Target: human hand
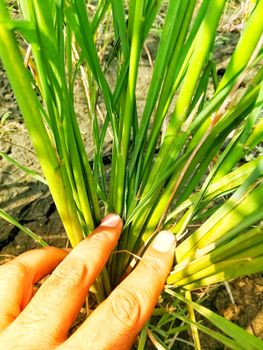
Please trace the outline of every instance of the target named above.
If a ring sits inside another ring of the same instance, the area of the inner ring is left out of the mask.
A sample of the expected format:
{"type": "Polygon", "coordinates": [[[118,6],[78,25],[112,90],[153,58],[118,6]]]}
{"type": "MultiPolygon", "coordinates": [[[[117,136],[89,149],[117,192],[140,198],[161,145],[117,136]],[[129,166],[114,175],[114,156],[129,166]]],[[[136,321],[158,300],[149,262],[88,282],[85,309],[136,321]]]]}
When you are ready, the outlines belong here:
{"type": "Polygon", "coordinates": [[[144,255],[136,268],[120,284],[103,303],[98,306],[73,335],[68,338],[67,333],[78,314],[87,296],[90,287],[103,268],[118,240],[122,229],[122,222],[119,216],[112,214],[103,219],[99,227],[87,238],[69,253],[61,249],[51,247],[29,251],[0,267],[0,303],[1,307],[0,322],[0,348],[4,350],[31,350],[35,349],[78,350],[123,350],[130,349],[137,335],[149,318],[158,299],[172,264],[175,241],[173,234],[166,232],[159,233],[144,255]],[[35,283],[47,275],[53,272],[34,295],[33,291],[35,283]]]}

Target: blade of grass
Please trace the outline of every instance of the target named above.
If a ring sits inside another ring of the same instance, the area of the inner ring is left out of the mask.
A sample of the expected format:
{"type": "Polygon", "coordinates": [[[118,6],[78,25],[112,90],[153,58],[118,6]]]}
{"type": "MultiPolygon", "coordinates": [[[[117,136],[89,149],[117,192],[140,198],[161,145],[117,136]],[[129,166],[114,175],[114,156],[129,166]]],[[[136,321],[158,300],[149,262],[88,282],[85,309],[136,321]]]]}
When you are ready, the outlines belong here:
{"type": "Polygon", "coordinates": [[[122,213],[124,196],[125,180],[125,172],[127,163],[128,151],[130,140],[131,125],[134,112],[135,112],[135,92],[139,61],[142,44],[141,35],[144,21],[143,17],[144,1],[140,1],[135,3],[135,15],[131,43],[131,47],[127,88],[124,111],[121,117],[120,125],[122,126],[122,130],[120,134],[120,149],[117,150],[117,161],[118,166],[116,170],[116,174],[113,175],[117,177],[114,183],[114,194],[112,194],[114,211],[118,213],[122,213]]]}
{"type": "Polygon", "coordinates": [[[180,294],[170,290],[171,289],[167,289],[166,292],[171,295],[177,298],[185,303],[190,305],[199,313],[207,319],[226,334],[232,338],[240,347],[241,349],[245,346],[244,350],[249,348],[253,349],[258,350],[262,349],[263,343],[261,340],[253,336],[241,328],[229,321],[218,315],[205,307],[194,302],[190,301],[186,299],[180,294]]]}
{"type": "MultiPolygon", "coordinates": [[[[169,123],[161,149],[155,162],[154,168],[151,172],[148,182],[150,184],[159,171],[161,167],[167,168],[171,163],[181,146],[179,142],[177,147],[174,147],[174,140],[176,140],[176,136],[181,127],[182,123],[185,121],[187,110],[193,95],[201,72],[207,61],[208,55],[212,47],[213,40],[214,40],[219,19],[225,4],[224,0],[210,3],[202,23],[195,38],[195,45],[193,53],[181,87],[180,92],[176,101],[176,107],[169,123]],[[167,159],[167,154],[170,154],[168,162],[167,159]],[[205,45],[198,45],[201,41],[205,45]],[[165,159],[165,166],[164,163],[164,157],[165,159]]],[[[147,186],[145,190],[147,192],[147,186]]]]}
{"type": "Polygon", "coordinates": [[[0,209],[0,217],[1,217],[7,221],[12,225],[16,226],[17,227],[23,232],[29,236],[37,243],[44,247],[48,246],[48,244],[39,236],[34,233],[29,229],[21,224],[11,216],[4,211],[5,210],[0,209]]]}
{"type": "MultiPolygon", "coordinates": [[[[249,61],[252,54],[263,32],[262,14],[263,10],[263,1],[259,0],[255,5],[254,11],[250,15],[242,34],[241,38],[231,58],[230,62],[224,75],[218,87],[218,92],[222,90],[231,80],[232,82],[233,77],[237,77],[239,73],[243,70],[249,61]],[[246,44],[249,42],[249,45],[246,44]]],[[[233,80],[233,84],[236,82],[233,80]]]]}
{"type": "Polygon", "coordinates": [[[7,160],[9,163],[14,165],[24,172],[28,175],[46,185],[47,185],[47,181],[41,176],[34,171],[29,168],[25,166],[24,166],[11,157],[4,153],[5,152],[0,151],[0,156],[7,160]]]}
{"type": "Polygon", "coordinates": [[[200,331],[210,336],[226,346],[231,349],[238,350],[246,350],[246,348],[242,347],[240,344],[229,338],[223,335],[218,332],[214,331],[207,327],[200,324],[201,323],[194,322],[185,317],[181,315],[177,315],[176,313],[176,317],[182,321],[190,325],[195,327],[200,331]]]}
{"type": "MultiPolygon", "coordinates": [[[[192,324],[196,323],[196,320],[194,310],[189,304],[187,304],[188,312],[188,316],[190,320],[192,323],[191,327],[192,337],[194,341],[195,349],[197,350],[201,350],[201,347],[200,340],[197,327],[196,327],[192,324]]],[[[185,298],[188,300],[192,301],[191,292],[187,291],[185,293],[185,298]]]]}
{"type": "Polygon", "coordinates": [[[262,243],[262,228],[256,228],[246,232],[224,244],[218,247],[215,245],[208,246],[212,251],[207,250],[205,255],[198,256],[191,261],[184,261],[176,265],[168,278],[168,283],[172,284],[175,283],[180,283],[181,280],[187,277],[195,274],[209,266],[225,260],[225,259],[229,259],[233,256],[244,253],[243,257],[249,256],[246,252],[252,248],[252,252],[251,257],[258,256],[258,248],[262,243]]]}
{"type": "Polygon", "coordinates": [[[72,244],[74,245],[82,239],[82,234],[79,222],[75,212],[75,207],[70,194],[66,193],[62,180],[62,176],[60,170],[60,163],[53,151],[52,143],[44,126],[42,120],[41,106],[33,90],[28,72],[26,70],[19,50],[12,33],[4,24],[9,22],[7,11],[3,0],[0,0],[0,53],[20,107],[23,114],[34,146],[45,176],[49,184],[51,192],[72,244]],[[23,88],[27,85],[27,89],[23,88]],[[27,104],[29,100],[31,103],[27,104]]]}
{"type": "MultiPolygon", "coordinates": [[[[262,161],[263,156],[259,156],[258,158],[246,163],[218,180],[214,178],[211,182],[206,191],[202,200],[203,204],[199,210],[209,202],[218,196],[223,196],[227,194],[235,189],[241,185],[255,169],[258,163],[262,161]]],[[[189,199],[186,200],[167,216],[167,224],[170,220],[174,220],[179,213],[188,208],[196,202],[197,193],[192,195],[189,199]]]]}
{"type": "Polygon", "coordinates": [[[245,224],[246,220],[244,218],[257,213],[261,202],[260,198],[263,198],[260,193],[262,192],[263,188],[262,184],[260,185],[253,191],[256,179],[262,174],[262,164],[260,164],[253,172],[245,182],[223,206],[184,242],[177,247],[176,252],[177,261],[181,261],[193,253],[193,249],[198,249],[214,241],[218,238],[223,236],[223,234],[240,224],[245,224]],[[224,232],[222,231],[222,227],[224,227],[224,232]],[[225,224],[222,226],[222,221],[225,224]]]}
{"type": "Polygon", "coordinates": [[[120,36],[120,37],[124,59],[126,62],[129,58],[129,54],[130,46],[127,38],[126,31],[126,25],[124,8],[123,3],[117,0],[112,0],[111,2],[113,17],[114,24],[115,24],[118,30],[116,37],[120,36]]]}
{"type": "MultiPolygon", "coordinates": [[[[203,274],[207,274],[207,277],[201,278],[192,283],[183,285],[186,290],[192,290],[200,288],[205,286],[222,282],[226,280],[231,280],[245,275],[249,275],[262,272],[263,256],[257,256],[259,257],[252,258],[248,257],[244,258],[234,258],[230,260],[227,260],[221,263],[216,264],[213,271],[211,267],[208,271],[204,271],[203,274]],[[229,271],[229,266],[232,268],[229,271]]],[[[261,252],[263,246],[260,246],[261,252]]]]}

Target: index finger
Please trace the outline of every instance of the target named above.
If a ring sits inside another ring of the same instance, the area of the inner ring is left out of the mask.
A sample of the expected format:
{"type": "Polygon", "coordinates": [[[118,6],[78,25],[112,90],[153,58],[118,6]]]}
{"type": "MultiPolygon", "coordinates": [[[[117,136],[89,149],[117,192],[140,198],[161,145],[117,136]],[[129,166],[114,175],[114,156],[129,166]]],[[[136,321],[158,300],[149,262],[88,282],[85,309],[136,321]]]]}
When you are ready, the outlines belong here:
{"type": "Polygon", "coordinates": [[[110,214],[101,222],[100,226],[95,229],[92,234],[78,244],[54,271],[50,277],[44,282],[25,309],[9,327],[9,332],[21,332],[26,335],[25,341],[33,345],[37,338],[42,345],[50,346],[62,342],[66,337],[69,329],[79,312],[87,296],[89,289],[103,268],[118,240],[122,229],[122,220],[118,215],[110,214]]]}

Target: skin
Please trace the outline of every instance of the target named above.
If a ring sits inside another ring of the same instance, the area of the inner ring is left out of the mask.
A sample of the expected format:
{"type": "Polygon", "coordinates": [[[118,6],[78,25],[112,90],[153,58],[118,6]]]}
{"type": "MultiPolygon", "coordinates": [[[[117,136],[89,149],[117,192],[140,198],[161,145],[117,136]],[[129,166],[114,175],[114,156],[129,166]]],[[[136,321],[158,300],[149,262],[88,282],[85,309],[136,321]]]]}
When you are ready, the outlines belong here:
{"type": "Polygon", "coordinates": [[[68,331],[76,318],[87,296],[89,289],[105,265],[120,236],[122,228],[122,222],[119,216],[111,214],[103,219],[99,227],[87,238],[80,243],[69,253],[62,249],[51,247],[29,251],[0,267],[0,339],[1,349],[10,350],[52,349],[63,350],[77,349],[108,350],[114,349],[123,350],[130,349],[137,335],[149,318],[156,304],[172,265],[175,243],[171,233],[165,232],[166,245],[164,249],[159,248],[160,236],[157,247],[153,242],[144,255],[141,261],[129,276],[125,278],[104,302],[98,306],[72,336],[67,336],[68,331]],[[34,294],[34,283],[51,274],[38,290],[34,294]],[[167,236],[169,243],[167,247],[167,236]]]}

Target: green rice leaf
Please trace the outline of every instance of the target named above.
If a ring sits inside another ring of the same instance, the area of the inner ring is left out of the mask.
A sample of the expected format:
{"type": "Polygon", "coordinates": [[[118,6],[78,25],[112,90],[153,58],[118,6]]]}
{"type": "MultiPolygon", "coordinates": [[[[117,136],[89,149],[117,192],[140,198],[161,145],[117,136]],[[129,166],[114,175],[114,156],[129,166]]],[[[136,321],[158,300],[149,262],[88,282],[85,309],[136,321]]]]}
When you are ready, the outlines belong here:
{"type": "Polygon", "coordinates": [[[42,246],[45,247],[49,245],[39,236],[34,233],[26,227],[22,225],[16,220],[11,216],[4,211],[5,210],[0,209],[0,216],[11,224],[17,227],[23,232],[29,236],[36,242],[42,246]]]}
{"type": "Polygon", "coordinates": [[[240,346],[240,349],[250,349],[261,350],[263,346],[263,342],[262,341],[231,322],[218,315],[212,311],[197,303],[190,301],[185,298],[180,294],[166,288],[167,293],[190,305],[199,313],[230,337],[240,346]]]}

